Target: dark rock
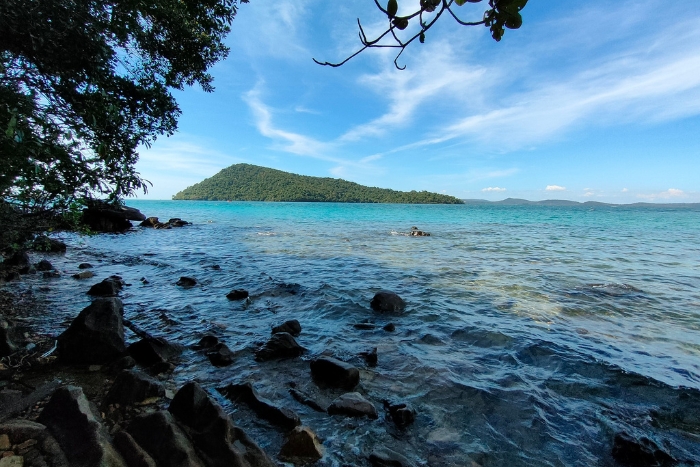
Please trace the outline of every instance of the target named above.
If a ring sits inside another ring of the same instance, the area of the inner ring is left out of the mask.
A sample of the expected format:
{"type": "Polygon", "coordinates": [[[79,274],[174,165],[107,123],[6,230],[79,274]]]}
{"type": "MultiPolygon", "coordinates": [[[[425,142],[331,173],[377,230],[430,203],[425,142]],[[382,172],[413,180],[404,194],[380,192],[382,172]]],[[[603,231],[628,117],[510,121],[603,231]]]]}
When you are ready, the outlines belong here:
{"type": "Polygon", "coordinates": [[[182,352],[183,348],[179,345],[173,344],[162,338],[145,338],[132,344],[128,348],[129,354],[141,365],[145,367],[149,367],[156,364],[166,362],[179,356],[182,352]]]}
{"type": "Polygon", "coordinates": [[[148,227],[152,228],[156,225],[160,223],[157,217],[148,217],[139,224],[139,226],[144,227],[148,227]]]}
{"type": "Polygon", "coordinates": [[[352,326],[356,329],[363,330],[371,330],[375,329],[376,325],[373,323],[368,323],[364,322],[366,323],[357,323],[352,326]]]}
{"type": "Polygon", "coordinates": [[[354,388],[359,382],[360,376],[357,368],[349,364],[331,357],[321,357],[311,361],[310,366],[313,379],[320,384],[332,387],[337,387],[349,390],[354,388]]]}
{"type": "Polygon", "coordinates": [[[159,466],[178,467],[205,467],[205,463],[197,456],[194,447],[183,430],[176,424],[172,415],[166,411],[157,412],[143,415],[133,418],[128,426],[127,431],[133,438],[155,461],[159,466]]]}
{"type": "Polygon", "coordinates": [[[89,306],[82,310],[69,327],[58,338],[58,350],[61,360],[66,363],[101,364],[108,363],[122,355],[125,351],[123,321],[122,323],[123,307],[122,302],[117,298],[102,298],[96,300],[89,306]]]}
{"type": "Polygon", "coordinates": [[[54,269],[53,265],[47,260],[45,259],[40,260],[35,266],[36,270],[42,272],[46,271],[50,271],[54,269]]]}
{"type": "Polygon", "coordinates": [[[137,370],[131,370],[124,370],[118,374],[107,395],[104,402],[106,404],[119,404],[124,406],[133,405],[146,399],[154,397],[165,397],[165,389],[161,383],[153,378],[137,370]]]}
{"type": "Polygon", "coordinates": [[[0,319],[0,357],[4,357],[8,356],[12,354],[17,350],[17,346],[13,343],[10,335],[11,333],[11,329],[10,324],[6,321],[0,319]]]}
{"type": "MultiPolygon", "coordinates": [[[[94,277],[94,273],[91,271],[81,271],[83,272],[76,273],[72,275],[73,278],[78,279],[85,279],[94,277]]],[[[90,295],[99,295],[94,293],[90,295]]]]}
{"type": "Polygon", "coordinates": [[[302,329],[300,323],[295,319],[293,320],[289,320],[278,326],[272,327],[272,334],[275,334],[283,332],[289,333],[293,336],[297,336],[301,333],[302,329]]]}
{"type": "Polygon", "coordinates": [[[51,238],[47,236],[43,235],[39,235],[33,240],[32,245],[32,249],[35,251],[58,253],[65,252],[67,248],[65,243],[57,239],[51,238]]]}
{"type": "Polygon", "coordinates": [[[395,330],[395,326],[393,323],[389,323],[383,327],[383,331],[384,330],[388,332],[394,332],[395,330]]]}
{"type": "Polygon", "coordinates": [[[114,446],[124,459],[129,467],[157,467],[156,463],[150,455],[142,448],[138,445],[131,435],[124,431],[119,431],[114,435],[113,442],[114,446]]]}
{"type": "Polygon", "coordinates": [[[360,355],[364,358],[368,365],[372,366],[376,366],[378,359],[377,348],[375,347],[370,351],[366,352],[362,352],[360,355]]]}
{"type": "Polygon", "coordinates": [[[281,333],[273,334],[266,344],[255,353],[255,359],[258,361],[265,361],[274,359],[289,358],[293,358],[302,354],[304,350],[296,341],[292,335],[282,331],[281,333]]]}
{"type": "Polygon", "coordinates": [[[409,235],[412,236],[430,236],[430,233],[419,230],[416,226],[412,227],[411,228],[409,235]]]}
{"type": "Polygon", "coordinates": [[[235,355],[233,351],[231,351],[225,343],[218,343],[209,350],[206,354],[212,364],[220,367],[229,365],[233,363],[235,355]]]}
{"type": "Polygon", "coordinates": [[[309,427],[296,426],[289,434],[279,453],[279,459],[299,465],[315,462],[323,457],[323,449],[319,440],[315,433],[309,427]]]}
{"type": "Polygon", "coordinates": [[[328,413],[332,415],[345,415],[353,417],[359,417],[366,416],[372,419],[377,419],[378,415],[377,411],[373,404],[357,392],[350,392],[340,396],[332,402],[328,409],[328,413]]]}
{"type": "Polygon", "coordinates": [[[382,313],[401,313],[405,308],[405,301],[395,293],[390,291],[384,291],[384,290],[376,293],[370,303],[371,308],[377,312],[382,313]]]}
{"type": "Polygon", "coordinates": [[[60,277],[60,273],[57,271],[53,270],[53,271],[44,272],[42,277],[45,279],[58,278],[60,277]]]}
{"type": "Polygon", "coordinates": [[[396,425],[400,428],[404,428],[414,423],[415,419],[416,413],[414,409],[408,405],[404,403],[392,404],[384,403],[389,412],[391,418],[396,425]]]}
{"type": "Polygon", "coordinates": [[[211,266],[211,269],[216,270],[221,270],[221,266],[216,264],[211,266]]]}
{"type": "Polygon", "coordinates": [[[192,346],[192,350],[197,350],[208,349],[214,346],[219,343],[219,339],[215,336],[211,335],[207,335],[202,337],[198,343],[192,346]]]}
{"type": "Polygon", "coordinates": [[[37,460],[31,459],[31,453],[25,454],[25,465],[36,467],[47,465],[54,467],[69,467],[69,463],[66,457],[58,443],[45,426],[39,423],[21,419],[14,419],[0,425],[0,435],[7,435],[12,445],[18,445],[29,442],[30,443],[36,442],[33,447],[37,460]]]}
{"type": "Polygon", "coordinates": [[[192,224],[179,218],[172,218],[166,223],[173,227],[181,227],[192,224]]]}
{"type": "Polygon", "coordinates": [[[83,210],[82,222],[88,226],[93,230],[97,232],[110,233],[118,233],[128,231],[132,226],[131,222],[127,219],[127,215],[117,207],[105,203],[100,206],[91,207],[83,210]]]}
{"type": "Polygon", "coordinates": [[[186,288],[192,287],[196,285],[198,281],[194,278],[186,276],[182,276],[176,283],[176,285],[186,288]]]}
{"type": "Polygon", "coordinates": [[[81,263],[78,265],[78,269],[89,269],[93,267],[91,264],[87,263],[81,263]]]}
{"type": "Polygon", "coordinates": [[[234,426],[230,419],[219,405],[195,382],[190,382],[181,388],[176,394],[170,405],[169,410],[177,420],[187,427],[190,435],[194,441],[198,451],[209,467],[226,467],[230,466],[251,467],[274,467],[275,463],[239,428],[234,426]]]}
{"type": "Polygon", "coordinates": [[[146,216],[142,213],[138,209],[126,206],[122,206],[119,208],[120,212],[123,212],[126,219],[136,221],[142,221],[146,219],[146,216]]]}
{"type": "Polygon", "coordinates": [[[374,467],[413,467],[414,464],[402,455],[389,449],[383,447],[379,447],[372,452],[369,457],[370,464],[374,467]]]}
{"type": "Polygon", "coordinates": [[[29,273],[32,267],[29,256],[26,251],[18,251],[14,253],[14,254],[7,258],[5,260],[2,264],[3,268],[7,270],[11,269],[21,274],[25,274],[29,273]]]}
{"type": "Polygon", "coordinates": [[[108,297],[116,296],[122,289],[124,284],[122,280],[116,276],[112,276],[103,280],[103,281],[93,285],[86,294],[93,296],[110,296],[108,297]]]}
{"type": "Polygon", "coordinates": [[[81,388],[72,386],[66,386],[56,390],[42,411],[37,421],[47,427],[49,431],[58,442],[69,461],[71,466],[125,466],[121,457],[109,442],[105,431],[100,422],[100,418],[93,410],[81,388]]]}
{"type": "Polygon", "coordinates": [[[245,290],[241,289],[235,289],[228,293],[226,296],[229,300],[241,300],[246,298],[249,296],[249,292],[245,290]]]}
{"type": "Polygon", "coordinates": [[[112,363],[109,367],[111,372],[117,372],[126,369],[131,369],[136,365],[136,361],[132,357],[127,355],[127,356],[122,357],[112,363]]]}
{"type": "Polygon", "coordinates": [[[624,432],[615,435],[612,451],[612,455],[615,460],[623,465],[631,467],[664,467],[676,465],[677,461],[670,455],[658,447],[658,445],[651,440],[645,437],[636,439],[624,432]]]}
{"type": "Polygon", "coordinates": [[[249,406],[258,416],[274,424],[290,429],[301,424],[299,416],[290,409],[277,407],[269,401],[259,396],[259,395],[250,382],[240,384],[230,384],[224,388],[216,389],[232,401],[242,402],[249,406]]]}
{"type": "Polygon", "coordinates": [[[298,390],[294,388],[290,388],[289,391],[293,398],[299,402],[310,407],[316,411],[326,413],[327,409],[323,407],[316,401],[307,395],[298,390]]]}

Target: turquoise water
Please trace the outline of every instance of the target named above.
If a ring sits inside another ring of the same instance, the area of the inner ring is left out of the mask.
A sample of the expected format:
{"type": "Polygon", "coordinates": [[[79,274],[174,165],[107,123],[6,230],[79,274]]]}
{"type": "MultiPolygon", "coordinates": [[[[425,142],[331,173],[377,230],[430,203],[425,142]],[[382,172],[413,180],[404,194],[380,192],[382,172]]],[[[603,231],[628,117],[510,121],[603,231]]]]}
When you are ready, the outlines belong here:
{"type": "MultiPolygon", "coordinates": [[[[690,466],[700,457],[700,210],[682,208],[372,205],[361,204],[135,201],[128,203],[150,216],[181,217],[194,225],[172,230],[137,229],[129,234],[66,238],[73,247],[58,263],[68,273],[81,261],[93,262],[98,279],[117,273],[132,285],[123,293],[126,316],[151,332],[185,344],[195,343],[204,333],[213,332],[240,354],[232,367],[214,369],[200,353],[188,352],[174,374],[180,382],[195,377],[211,389],[225,381],[251,379],[266,397],[294,409],[323,438],[328,454],[318,465],[364,465],[362,459],[377,445],[389,446],[422,465],[616,465],[610,454],[614,434],[621,431],[650,438],[690,466]],[[286,391],[289,380],[323,398],[310,381],[307,360],[325,352],[362,367],[361,392],[381,408],[381,400],[410,402],[418,411],[417,422],[405,432],[393,428],[390,421],[346,420],[321,415],[295,402],[286,391]],[[270,326],[298,318],[304,330],[297,341],[308,350],[300,360],[261,364],[253,360],[252,351],[269,336],[270,326]],[[403,316],[377,316],[368,305],[374,293],[382,288],[396,291],[409,304],[403,316]],[[224,295],[235,287],[251,291],[250,303],[229,302],[224,295]],[[358,353],[378,347],[379,365],[367,368],[358,353]],[[199,286],[185,291],[173,284],[183,274],[197,278],[199,286]],[[378,325],[375,330],[357,330],[351,325],[368,320],[378,325]],[[431,233],[430,237],[406,236],[412,225],[431,233]],[[393,334],[381,329],[388,321],[397,325],[393,334]]],[[[66,278],[36,285],[57,311],[45,324],[58,334],[88,300],[83,294],[90,284],[66,278]]],[[[284,435],[238,406],[221,400],[235,419],[271,452],[278,449],[284,435]]]]}

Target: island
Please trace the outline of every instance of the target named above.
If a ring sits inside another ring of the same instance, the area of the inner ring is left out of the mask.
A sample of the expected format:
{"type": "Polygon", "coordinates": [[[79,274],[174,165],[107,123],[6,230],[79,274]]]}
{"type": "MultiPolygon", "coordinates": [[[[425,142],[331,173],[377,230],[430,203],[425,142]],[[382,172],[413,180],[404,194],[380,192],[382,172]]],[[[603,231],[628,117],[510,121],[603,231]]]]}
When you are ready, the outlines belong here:
{"type": "Polygon", "coordinates": [[[312,202],[371,203],[440,204],[463,204],[462,200],[452,196],[424,191],[414,191],[406,192],[374,187],[369,187],[340,179],[299,175],[254,165],[241,163],[225,168],[215,175],[183,190],[172,196],[173,200],[243,201],[312,202]]]}

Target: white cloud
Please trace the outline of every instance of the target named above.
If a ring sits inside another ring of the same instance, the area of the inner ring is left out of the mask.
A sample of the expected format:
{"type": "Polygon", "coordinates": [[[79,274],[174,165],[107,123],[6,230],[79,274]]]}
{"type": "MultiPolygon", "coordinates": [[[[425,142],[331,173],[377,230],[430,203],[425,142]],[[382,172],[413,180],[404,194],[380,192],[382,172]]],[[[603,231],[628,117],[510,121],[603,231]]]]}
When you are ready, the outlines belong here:
{"type": "Polygon", "coordinates": [[[496,187],[488,187],[481,190],[483,192],[505,192],[506,190],[506,188],[496,187]]]}
{"type": "Polygon", "coordinates": [[[685,198],[689,195],[682,190],[673,188],[671,188],[665,191],[657,193],[645,194],[638,194],[637,197],[642,199],[655,200],[661,199],[665,200],[677,198],[685,198]]]}
{"type": "Polygon", "coordinates": [[[628,192],[629,191],[628,188],[623,188],[621,191],[624,193],[628,192]]]}
{"type": "Polygon", "coordinates": [[[368,156],[360,160],[360,163],[366,164],[367,163],[381,159],[384,156],[381,154],[376,154],[374,155],[368,156]]]}
{"type": "Polygon", "coordinates": [[[546,186],[546,191],[565,191],[566,189],[566,188],[561,186],[555,185],[550,185],[546,186]]]}
{"type": "Polygon", "coordinates": [[[583,196],[586,197],[594,196],[594,193],[589,191],[588,191],[586,192],[585,192],[583,196]]]}

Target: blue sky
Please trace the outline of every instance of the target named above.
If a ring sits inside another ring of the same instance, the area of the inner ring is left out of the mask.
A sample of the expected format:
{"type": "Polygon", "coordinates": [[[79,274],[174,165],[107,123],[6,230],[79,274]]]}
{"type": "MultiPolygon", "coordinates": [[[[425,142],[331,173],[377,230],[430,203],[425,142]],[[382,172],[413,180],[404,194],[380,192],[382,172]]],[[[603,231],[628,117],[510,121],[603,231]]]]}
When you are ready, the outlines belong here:
{"type": "MultiPolygon", "coordinates": [[[[209,95],[194,87],[175,93],[182,110],[178,133],[142,150],[137,170],[155,185],[141,198],[164,199],[232,164],[244,162],[306,175],[338,177],[366,185],[403,190],[427,190],[461,197],[496,200],[505,198],[594,200],[609,202],[700,202],[700,27],[700,1],[531,0],[523,11],[524,25],[517,31],[508,30],[500,44],[492,40],[486,27],[462,27],[446,16],[427,33],[425,44],[415,43],[400,58],[407,70],[395,70],[391,49],[367,50],[340,68],[319,67],[311,59],[338,61],[359,48],[356,19],[360,18],[369,36],[387,25],[371,0],[346,2],[311,0],[253,0],[241,6],[227,41],[232,54],[212,69],[217,90],[209,95]]],[[[480,19],[486,2],[455,7],[464,20],[480,19]]],[[[400,14],[414,8],[419,1],[399,0],[400,14]]]]}

